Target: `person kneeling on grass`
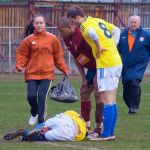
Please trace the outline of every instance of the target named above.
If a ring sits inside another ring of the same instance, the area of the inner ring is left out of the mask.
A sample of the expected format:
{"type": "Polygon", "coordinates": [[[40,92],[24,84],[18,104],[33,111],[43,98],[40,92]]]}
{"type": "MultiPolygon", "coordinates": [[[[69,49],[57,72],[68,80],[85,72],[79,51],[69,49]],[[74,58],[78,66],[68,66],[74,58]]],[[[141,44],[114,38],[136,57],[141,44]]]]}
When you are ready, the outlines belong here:
{"type": "Polygon", "coordinates": [[[46,122],[39,124],[31,131],[30,131],[23,129],[19,129],[18,131],[10,133],[5,134],[4,137],[5,140],[11,140],[20,137],[21,141],[62,141],[79,141],[83,140],[86,136],[87,131],[85,122],[77,112],[70,110],[69,110],[62,113],[58,114],[53,117],[54,118],[49,118],[46,122]]]}

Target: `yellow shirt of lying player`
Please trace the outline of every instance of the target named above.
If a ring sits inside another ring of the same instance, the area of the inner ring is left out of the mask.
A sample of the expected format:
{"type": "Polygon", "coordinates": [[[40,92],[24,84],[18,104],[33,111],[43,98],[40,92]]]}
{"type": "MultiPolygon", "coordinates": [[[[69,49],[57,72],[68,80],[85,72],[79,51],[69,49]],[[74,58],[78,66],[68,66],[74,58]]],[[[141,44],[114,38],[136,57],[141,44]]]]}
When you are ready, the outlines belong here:
{"type": "Polygon", "coordinates": [[[74,140],[76,141],[80,141],[84,139],[86,135],[87,130],[85,121],[81,118],[80,114],[79,114],[76,112],[72,110],[67,110],[69,111],[65,111],[64,114],[69,115],[74,122],[75,122],[78,127],[79,131],[80,132],[76,135],[74,140]]]}
{"type": "Polygon", "coordinates": [[[96,60],[96,67],[99,68],[105,68],[117,66],[121,65],[122,63],[121,59],[115,44],[111,33],[114,27],[114,25],[104,21],[104,20],[96,18],[90,17],[91,16],[87,17],[86,21],[83,22],[80,27],[81,32],[84,38],[87,42],[92,48],[92,51],[94,56],[96,60]],[[91,29],[91,28],[95,30],[99,38],[100,44],[100,46],[108,50],[103,50],[100,55],[100,58],[96,58],[97,48],[95,44],[90,38],[88,34],[89,29],[91,29]]]}

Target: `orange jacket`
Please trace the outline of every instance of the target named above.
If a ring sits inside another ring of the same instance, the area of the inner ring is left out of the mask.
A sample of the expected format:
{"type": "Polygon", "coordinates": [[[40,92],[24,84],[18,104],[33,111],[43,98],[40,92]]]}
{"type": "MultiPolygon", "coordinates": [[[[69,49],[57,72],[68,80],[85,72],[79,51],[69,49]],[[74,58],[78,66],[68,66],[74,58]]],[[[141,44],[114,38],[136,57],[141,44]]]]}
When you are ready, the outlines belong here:
{"type": "Polygon", "coordinates": [[[19,68],[21,67],[25,68],[25,81],[30,80],[35,80],[48,79],[53,80],[54,72],[54,65],[60,70],[65,73],[67,73],[69,70],[66,64],[65,65],[64,57],[61,45],[57,37],[54,35],[50,33],[46,32],[46,30],[42,31],[44,32],[39,33],[35,32],[23,40],[19,47],[17,48],[16,57],[16,68],[19,72],[19,68]]]}

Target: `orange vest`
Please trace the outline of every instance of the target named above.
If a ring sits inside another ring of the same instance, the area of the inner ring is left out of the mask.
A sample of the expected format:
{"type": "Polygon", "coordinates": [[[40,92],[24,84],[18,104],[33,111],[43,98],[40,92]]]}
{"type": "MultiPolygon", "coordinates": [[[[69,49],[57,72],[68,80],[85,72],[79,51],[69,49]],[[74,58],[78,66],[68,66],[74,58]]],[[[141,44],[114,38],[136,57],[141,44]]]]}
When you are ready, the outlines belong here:
{"type": "Polygon", "coordinates": [[[135,37],[133,37],[131,32],[129,30],[128,35],[128,41],[129,51],[131,52],[135,39],[135,37]]]}

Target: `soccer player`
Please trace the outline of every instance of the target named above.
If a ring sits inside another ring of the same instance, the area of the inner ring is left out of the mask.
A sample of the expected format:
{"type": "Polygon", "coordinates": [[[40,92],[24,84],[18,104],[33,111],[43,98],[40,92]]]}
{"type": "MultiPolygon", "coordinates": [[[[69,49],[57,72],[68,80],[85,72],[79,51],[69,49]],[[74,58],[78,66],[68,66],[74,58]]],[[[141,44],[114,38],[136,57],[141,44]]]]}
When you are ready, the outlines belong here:
{"type": "Polygon", "coordinates": [[[95,127],[94,131],[97,133],[101,133],[102,129],[102,109],[103,105],[101,101],[100,100],[99,95],[97,91],[96,71],[96,65],[94,56],[92,54],[92,50],[91,48],[84,39],[79,28],[71,23],[67,17],[66,16],[59,18],[58,28],[59,32],[63,39],[66,46],[73,56],[76,65],[82,78],[82,84],[80,89],[81,105],[81,114],[85,121],[86,121],[86,125],[90,132],[90,123],[91,103],[91,95],[93,91],[94,93],[96,103],[95,118],[95,127]],[[85,73],[85,68],[88,71],[86,72],[85,73]]]}
{"type": "Polygon", "coordinates": [[[68,9],[67,16],[73,23],[79,26],[82,34],[84,38],[91,47],[92,49],[93,54],[96,60],[97,76],[98,89],[100,94],[101,100],[104,104],[103,109],[103,129],[102,134],[97,137],[92,137],[91,140],[99,141],[102,140],[110,140],[115,139],[115,137],[114,133],[117,117],[116,91],[118,86],[119,78],[121,73],[122,67],[122,63],[117,49],[116,46],[119,40],[120,32],[118,28],[111,24],[101,19],[95,18],[88,16],[86,16],[84,12],[80,7],[76,6],[72,6],[72,7],[68,9]]]}
{"type": "Polygon", "coordinates": [[[50,142],[57,141],[80,141],[84,139],[87,131],[85,121],[79,116],[81,115],[72,110],[68,110],[63,113],[58,114],[52,118],[50,118],[44,123],[42,123],[36,126],[34,130],[30,131],[23,129],[19,129],[18,131],[10,133],[5,134],[4,137],[5,140],[11,140],[16,138],[21,137],[21,141],[52,141],[50,142]]]}

